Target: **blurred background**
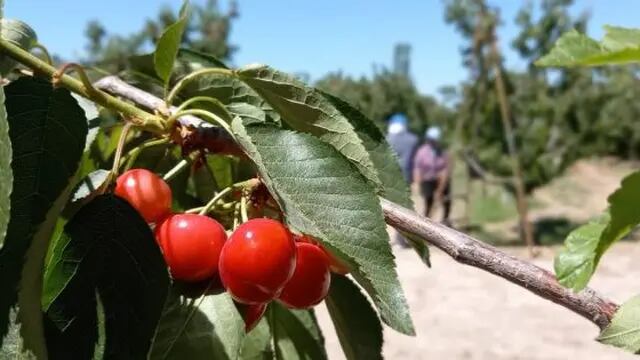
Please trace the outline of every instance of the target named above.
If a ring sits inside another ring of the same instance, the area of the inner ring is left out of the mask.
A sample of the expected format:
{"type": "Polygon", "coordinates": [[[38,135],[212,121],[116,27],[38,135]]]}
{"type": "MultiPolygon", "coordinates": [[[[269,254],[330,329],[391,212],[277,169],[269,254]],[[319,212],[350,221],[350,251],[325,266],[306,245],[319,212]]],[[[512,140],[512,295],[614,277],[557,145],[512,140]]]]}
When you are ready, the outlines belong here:
{"type": "MultiPolygon", "coordinates": [[[[639,1],[560,0],[520,1],[502,0],[388,1],[263,1],[255,0],[221,1],[192,1],[191,23],[183,40],[188,47],[212,54],[234,67],[259,62],[295,74],[304,81],[344,98],[367,114],[385,132],[392,117],[400,113],[407,119],[406,130],[420,140],[428,128],[437,128],[439,146],[448,154],[451,164],[451,225],[517,255],[526,256],[523,239],[526,235],[517,208],[518,197],[527,207],[532,241],[542,249],[536,263],[551,270],[554,253],[569,232],[604,211],[607,195],[615,189],[623,176],[638,168],[640,153],[640,96],[639,67],[632,66],[589,69],[546,69],[534,67],[533,62],[548,52],[561,34],[573,28],[599,39],[606,24],[638,28],[639,1]],[[520,172],[521,188],[513,175],[520,172]]],[[[426,270],[413,253],[396,245],[400,274],[416,323],[418,338],[409,338],[386,331],[386,358],[519,359],[623,359],[626,355],[592,341],[598,330],[589,323],[500,279],[458,265],[436,250],[433,254],[433,270],[426,270]]],[[[21,19],[31,25],[57,62],[76,61],[113,73],[125,73],[135,67],[130,56],[150,52],[165,26],[175,21],[180,1],[90,1],[6,0],[5,17],[21,19]]],[[[607,253],[592,283],[614,299],[623,300],[634,294],[628,285],[637,282],[640,268],[634,260],[640,253],[632,237],[607,253]]],[[[319,311],[332,358],[341,358],[340,348],[324,310],[319,311]]],[[[425,210],[418,190],[413,190],[418,212],[425,210]]],[[[437,205],[433,216],[440,216],[441,210],[437,205]]]]}

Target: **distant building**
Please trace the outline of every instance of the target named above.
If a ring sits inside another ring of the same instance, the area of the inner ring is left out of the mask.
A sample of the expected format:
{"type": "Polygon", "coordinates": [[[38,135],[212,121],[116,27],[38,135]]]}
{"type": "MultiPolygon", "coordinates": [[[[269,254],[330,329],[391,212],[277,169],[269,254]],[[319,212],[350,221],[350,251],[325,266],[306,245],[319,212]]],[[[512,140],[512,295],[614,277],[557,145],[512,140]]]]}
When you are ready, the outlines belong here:
{"type": "Polygon", "coordinates": [[[402,75],[408,78],[410,75],[410,59],[411,45],[407,43],[399,43],[395,45],[394,52],[393,65],[393,69],[396,74],[402,75]]]}

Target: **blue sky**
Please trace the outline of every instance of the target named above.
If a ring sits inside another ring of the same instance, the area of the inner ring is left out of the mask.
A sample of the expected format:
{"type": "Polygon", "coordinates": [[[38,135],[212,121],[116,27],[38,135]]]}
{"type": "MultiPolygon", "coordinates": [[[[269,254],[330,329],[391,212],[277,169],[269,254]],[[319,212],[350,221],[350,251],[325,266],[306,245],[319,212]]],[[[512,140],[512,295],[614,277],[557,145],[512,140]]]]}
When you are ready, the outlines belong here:
{"type": "MultiPolygon", "coordinates": [[[[412,46],[411,68],[412,78],[423,93],[435,94],[440,86],[461,82],[467,75],[460,63],[459,48],[463,41],[452,27],[443,22],[443,6],[441,0],[333,0],[311,1],[289,0],[239,0],[240,17],[233,23],[231,42],[240,48],[232,60],[236,66],[259,61],[289,72],[307,72],[314,80],[333,70],[356,76],[372,74],[374,64],[390,67],[393,47],[396,42],[409,42],[412,46]]],[[[110,0],[106,1],[86,0],[5,0],[5,16],[26,21],[37,31],[40,41],[53,52],[68,58],[76,58],[83,55],[85,41],[83,33],[87,21],[98,18],[111,33],[126,34],[141,28],[146,18],[154,16],[163,4],[169,4],[177,10],[181,1],[147,0],[110,0]]],[[[584,10],[592,13],[588,31],[591,36],[601,37],[603,24],[639,27],[640,0],[577,0],[572,10],[576,14],[584,10]]],[[[509,48],[509,42],[516,32],[513,16],[524,1],[510,0],[489,0],[490,4],[500,7],[504,25],[499,28],[501,46],[507,57],[507,67],[521,69],[523,65],[509,48]]],[[[219,0],[224,9],[228,2],[219,0]]]]}

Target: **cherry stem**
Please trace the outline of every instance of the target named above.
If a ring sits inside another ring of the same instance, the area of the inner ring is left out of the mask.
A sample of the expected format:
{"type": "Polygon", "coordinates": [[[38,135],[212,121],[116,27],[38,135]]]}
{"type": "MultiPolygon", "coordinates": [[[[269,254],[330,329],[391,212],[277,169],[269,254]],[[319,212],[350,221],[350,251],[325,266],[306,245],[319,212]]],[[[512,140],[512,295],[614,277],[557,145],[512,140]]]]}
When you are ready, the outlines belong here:
{"type": "MultiPolygon", "coordinates": [[[[209,111],[201,109],[187,109],[174,113],[172,118],[176,119],[182,116],[187,115],[196,115],[212,120],[208,122],[218,125],[228,132],[231,137],[237,142],[235,136],[228,123],[223,119],[219,116],[209,111]]],[[[168,125],[171,125],[171,120],[168,120],[168,125]]],[[[172,122],[176,122],[173,119],[172,122]]]]}
{"type": "Polygon", "coordinates": [[[213,208],[217,201],[221,199],[226,195],[233,190],[233,186],[231,186],[224,189],[218,193],[202,208],[198,214],[200,215],[204,215],[208,214],[211,209],[213,208]]]}
{"type": "Polygon", "coordinates": [[[159,139],[153,139],[142,144],[136,147],[129,152],[126,158],[126,164],[124,170],[125,171],[129,170],[133,165],[135,161],[141,152],[146,149],[152,147],[168,143],[170,138],[161,138],[159,139]]]}
{"type": "Polygon", "coordinates": [[[103,187],[106,189],[108,185],[113,181],[114,177],[117,177],[120,165],[120,161],[125,142],[128,135],[130,129],[133,124],[127,121],[124,125],[118,141],[113,163],[112,168],[105,183],[107,186],[103,187]]]}
{"type": "Polygon", "coordinates": [[[227,122],[230,122],[232,118],[231,114],[228,112],[224,104],[217,99],[212,97],[202,96],[197,96],[187,100],[180,105],[167,120],[168,127],[172,126],[179,117],[177,114],[185,110],[190,106],[195,103],[204,102],[212,104],[222,112],[227,118],[227,122]]]}
{"type": "Polygon", "coordinates": [[[239,225],[240,211],[240,204],[236,203],[236,205],[234,209],[234,214],[233,219],[234,217],[233,226],[233,230],[235,231],[239,225]]]}
{"type": "Polygon", "coordinates": [[[177,82],[175,86],[171,90],[168,94],[165,99],[165,104],[169,107],[173,102],[175,98],[178,94],[188,83],[193,81],[205,75],[215,74],[227,77],[235,77],[235,74],[232,70],[223,68],[207,68],[195,71],[187,75],[177,82]]]}
{"type": "Polygon", "coordinates": [[[247,204],[247,197],[243,195],[241,198],[240,203],[240,211],[241,219],[243,223],[248,221],[247,204]]]}
{"type": "Polygon", "coordinates": [[[163,176],[163,180],[167,182],[171,181],[172,179],[191,164],[194,159],[198,156],[199,156],[199,151],[196,151],[188,156],[186,159],[183,159],[171,169],[163,176]]]}

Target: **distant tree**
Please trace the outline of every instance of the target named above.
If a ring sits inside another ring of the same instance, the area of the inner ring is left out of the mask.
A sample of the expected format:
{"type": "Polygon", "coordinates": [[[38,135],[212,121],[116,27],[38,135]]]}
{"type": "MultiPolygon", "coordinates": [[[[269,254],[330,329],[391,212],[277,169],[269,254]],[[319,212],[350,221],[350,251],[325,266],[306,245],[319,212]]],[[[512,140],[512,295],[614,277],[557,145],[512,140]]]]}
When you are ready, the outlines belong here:
{"type": "MultiPolygon", "coordinates": [[[[90,21],[87,25],[85,32],[87,40],[85,62],[111,72],[121,71],[129,67],[129,60],[132,55],[138,55],[150,51],[166,27],[176,21],[176,16],[173,10],[166,5],[159,12],[156,19],[148,19],[145,25],[137,32],[125,36],[109,33],[103,25],[97,20],[90,21]]],[[[236,1],[230,1],[228,11],[223,13],[216,0],[209,0],[203,5],[191,4],[190,8],[191,14],[187,28],[183,35],[182,44],[190,49],[212,55],[222,60],[229,60],[237,48],[233,45],[229,44],[228,39],[231,27],[231,22],[239,15],[236,1]]]]}

